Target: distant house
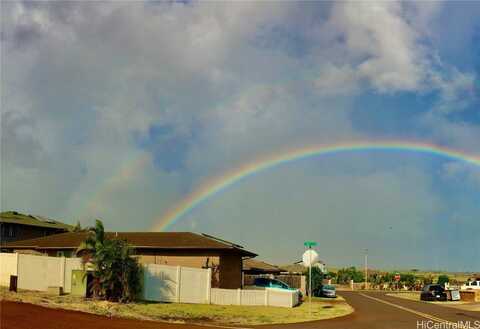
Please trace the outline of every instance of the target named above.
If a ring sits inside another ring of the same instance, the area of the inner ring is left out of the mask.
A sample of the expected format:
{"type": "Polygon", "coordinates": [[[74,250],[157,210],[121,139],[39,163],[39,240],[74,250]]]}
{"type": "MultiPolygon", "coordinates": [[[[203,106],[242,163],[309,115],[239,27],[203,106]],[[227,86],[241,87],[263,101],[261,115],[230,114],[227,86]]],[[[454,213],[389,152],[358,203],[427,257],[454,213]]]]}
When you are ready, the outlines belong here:
{"type": "Polygon", "coordinates": [[[243,273],[249,275],[253,275],[268,274],[277,275],[281,273],[281,272],[285,272],[285,270],[274,265],[267,263],[263,261],[252,259],[247,259],[243,261],[243,273]]]}
{"type": "MultiPolygon", "coordinates": [[[[308,269],[308,267],[304,267],[302,261],[299,261],[295,263],[294,264],[282,266],[285,270],[285,271],[290,273],[293,274],[301,274],[305,273],[308,269]]],[[[325,261],[320,260],[312,267],[315,267],[319,268],[322,273],[326,274],[328,272],[325,261]]]]}
{"type": "Polygon", "coordinates": [[[72,230],[72,226],[51,219],[38,216],[22,214],[16,211],[0,212],[0,239],[2,247],[6,243],[21,240],[47,236],[52,234],[63,233],[72,230]]]}
{"type": "Polygon", "coordinates": [[[320,260],[319,262],[314,265],[318,268],[319,268],[322,273],[326,274],[327,272],[327,268],[325,262],[324,262],[320,260]]]}
{"type": "MultiPolygon", "coordinates": [[[[246,250],[241,246],[212,236],[187,232],[107,232],[105,238],[110,239],[116,238],[126,240],[134,249],[140,263],[149,264],[159,264],[203,268],[212,268],[212,286],[216,287],[233,289],[242,287],[242,263],[245,259],[258,256],[254,253],[246,250]]],[[[45,237],[8,243],[4,248],[16,252],[32,252],[52,256],[74,257],[77,249],[87,236],[88,232],[70,232],[45,237]]]]}

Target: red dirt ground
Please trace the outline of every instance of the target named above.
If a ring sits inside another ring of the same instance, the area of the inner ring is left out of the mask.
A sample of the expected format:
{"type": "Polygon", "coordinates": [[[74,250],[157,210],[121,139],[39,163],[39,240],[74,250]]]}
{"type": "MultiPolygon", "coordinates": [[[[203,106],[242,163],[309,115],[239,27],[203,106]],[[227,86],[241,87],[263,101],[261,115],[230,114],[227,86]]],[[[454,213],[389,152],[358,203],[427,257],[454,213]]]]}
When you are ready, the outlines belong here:
{"type": "Polygon", "coordinates": [[[116,318],[109,318],[80,312],[46,308],[30,304],[18,303],[6,301],[0,301],[0,329],[70,329],[77,328],[100,329],[180,329],[213,329],[210,327],[205,327],[193,325],[182,325],[145,321],[116,318]]]}

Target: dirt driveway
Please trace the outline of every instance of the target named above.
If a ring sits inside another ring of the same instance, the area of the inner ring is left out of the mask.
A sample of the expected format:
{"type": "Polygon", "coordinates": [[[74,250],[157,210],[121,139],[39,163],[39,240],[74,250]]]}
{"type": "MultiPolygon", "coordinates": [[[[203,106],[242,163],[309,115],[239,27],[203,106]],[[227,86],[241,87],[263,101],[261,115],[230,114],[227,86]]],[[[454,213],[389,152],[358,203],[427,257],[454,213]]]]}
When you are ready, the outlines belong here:
{"type": "MultiPolygon", "coordinates": [[[[480,328],[480,312],[469,312],[431,304],[423,303],[387,296],[383,293],[365,293],[341,292],[348,303],[354,307],[356,311],[352,314],[341,318],[305,323],[284,325],[262,326],[264,328],[310,329],[314,328],[327,329],[415,329],[419,323],[440,323],[444,322],[455,323],[470,321],[470,328],[480,328]]],[[[104,317],[85,313],[45,308],[29,304],[22,304],[11,302],[1,301],[1,329],[81,329],[85,328],[94,329],[209,329],[213,326],[204,326],[173,324],[104,317]]]]}

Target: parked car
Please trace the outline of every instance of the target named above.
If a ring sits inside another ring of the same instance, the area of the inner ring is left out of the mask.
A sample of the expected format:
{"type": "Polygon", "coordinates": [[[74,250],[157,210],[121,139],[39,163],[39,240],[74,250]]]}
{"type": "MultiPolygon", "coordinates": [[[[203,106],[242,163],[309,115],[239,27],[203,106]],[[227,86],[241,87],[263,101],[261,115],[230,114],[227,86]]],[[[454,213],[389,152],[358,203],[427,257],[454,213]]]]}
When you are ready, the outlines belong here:
{"type": "Polygon", "coordinates": [[[424,301],[446,301],[447,299],[447,294],[443,286],[436,284],[431,284],[424,286],[424,287],[419,298],[424,301]]]}
{"type": "Polygon", "coordinates": [[[321,289],[321,296],[324,297],[332,298],[336,298],[336,288],[332,285],[323,285],[321,289]]]}
{"type": "Polygon", "coordinates": [[[461,289],[464,290],[480,290],[480,279],[477,279],[473,281],[469,281],[465,284],[461,286],[461,289]]]}
{"type": "Polygon", "coordinates": [[[300,299],[300,301],[303,297],[303,295],[299,289],[293,288],[291,287],[286,283],[282,281],[276,279],[264,278],[257,278],[254,280],[254,284],[253,286],[249,286],[248,288],[253,289],[257,289],[274,288],[292,291],[297,291],[300,299]]]}
{"type": "Polygon", "coordinates": [[[297,290],[293,288],[292,288],[287,284],[286,283],[276,279],[264,278],[256,278],[254,281],[254,286],[257,288],[275,288],[289,290],[297,290]]]}

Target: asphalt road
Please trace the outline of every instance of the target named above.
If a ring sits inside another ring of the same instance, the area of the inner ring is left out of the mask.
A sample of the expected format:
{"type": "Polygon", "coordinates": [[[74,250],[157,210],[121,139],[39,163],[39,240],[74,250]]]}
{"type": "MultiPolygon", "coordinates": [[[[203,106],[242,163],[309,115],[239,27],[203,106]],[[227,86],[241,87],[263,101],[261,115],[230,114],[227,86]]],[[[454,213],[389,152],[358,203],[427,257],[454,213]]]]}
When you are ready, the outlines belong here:
{"type": "MultiPolygon", "coordinates": [[[[314,328],[323,329],[432,329],[457,329],[459,323],[466,324],[469,320],[471,329],[480,329],[480,312],[468,312],[437,305],[406,300],[388,296],[383,293],[374,293],[342,292],[342,294],[355,309],[353,314],[341,318],[298,324],[262,326],[258,328],[310,329],[314,328]],[[440,327],[433,327],[436,323],[440,327]]],[[[211,329],[211,326],[182,325],[104,317],[83,313],[45,308],[29,304],[23,304],[2,301],[0,311],[0,329],[79,329],[83,328],[98,329],[211,329]]]]}
{"type": "Polygon", "coordinates": [[[317,328],[324,329],[434,329],[433,325],[438,324],[438,329],[455,329],[454,324],[466,324],[469,320],[471,329],[480,329],[480,312],[466,312],[451,308],[428,303],[424,303],[392,297],[380,292],[370,292],[366,293],[354,292],[341,292],[341,294],[355,310],[354,313],[344,317],[330,320],[299,324],[266,326],[262,328],[276,328],[309,329],[317,328]]]}

